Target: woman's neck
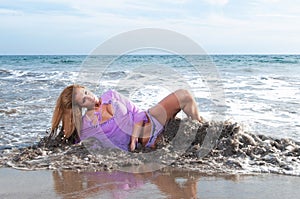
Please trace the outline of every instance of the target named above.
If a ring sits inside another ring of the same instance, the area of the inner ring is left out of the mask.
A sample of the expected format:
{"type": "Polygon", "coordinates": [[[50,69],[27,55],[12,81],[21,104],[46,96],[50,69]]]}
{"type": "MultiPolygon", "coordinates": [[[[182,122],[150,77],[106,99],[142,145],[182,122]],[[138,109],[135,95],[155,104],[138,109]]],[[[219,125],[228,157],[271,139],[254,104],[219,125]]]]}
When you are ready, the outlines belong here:
{"type": "Polygon", "coordinates": [[[98,109],[101,105],[102,101],[100,97],[99,100],[95,105],[95,108],[93,109],[98,109]]]}
{"type": "Polygon", "coordinates": [[[87,113],[88,117],[93,117],[93,116],[95,112],[95,111],[99,111],[100,107],[101,109],[101,105],[102,101],[100,97],[98,104],[97,102],[97,104],[95,104],[95,106],[88,109],[87,110],[86,115],[87,113]]]}

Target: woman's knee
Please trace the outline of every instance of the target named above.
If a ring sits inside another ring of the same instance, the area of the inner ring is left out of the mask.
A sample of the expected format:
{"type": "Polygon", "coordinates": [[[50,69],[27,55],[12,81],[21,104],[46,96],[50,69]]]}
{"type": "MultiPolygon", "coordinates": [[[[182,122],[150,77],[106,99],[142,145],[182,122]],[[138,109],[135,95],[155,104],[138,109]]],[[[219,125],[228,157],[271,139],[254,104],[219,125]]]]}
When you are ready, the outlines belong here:
{"type": "Polygon", "coordinates": [[[181,107],[185,106],[185,105],[194,101],[194,97],[192,95],[188,90],[184,89],[180,89],[176,91],[175,92],[175,93],[177,97],[181,107]]]}

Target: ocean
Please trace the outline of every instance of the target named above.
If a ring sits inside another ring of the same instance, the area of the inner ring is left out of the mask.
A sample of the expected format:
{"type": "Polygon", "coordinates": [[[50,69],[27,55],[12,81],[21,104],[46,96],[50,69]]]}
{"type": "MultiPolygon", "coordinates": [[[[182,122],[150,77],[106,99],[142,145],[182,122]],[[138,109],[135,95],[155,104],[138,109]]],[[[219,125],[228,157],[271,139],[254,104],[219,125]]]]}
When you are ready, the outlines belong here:
{"type": "MultiPolygon", "coordinates": [[[[39,141],[51,127],[51,119],[56,100],[63,88],[71,84],[78,83],[83,84],[99,95],[106,90],[112,88],[131,98],[137,105],[144,109],[151,107],[170,92],[181,87],[189,89],[197,101],[200,113],[206,120],[227,120],[236,121],[251,133],[260,134],[277,138],[290,138],[300,142],[300,55],[209,55],[210,64],[206,65],[207,60],[195,55],[189,57],[188,61],[181,57],[173,55],[128,55],[113,59],[109,56],[102,56],[94,58],[83,55],[35,55],[29,56],[13,55],[0,57],[0,150],[28,146],[39,141]],[[88,60],[94,60],[92,70],[88,60]]],[[[185,117],[181,112],[180,117],[185,117]]]]}

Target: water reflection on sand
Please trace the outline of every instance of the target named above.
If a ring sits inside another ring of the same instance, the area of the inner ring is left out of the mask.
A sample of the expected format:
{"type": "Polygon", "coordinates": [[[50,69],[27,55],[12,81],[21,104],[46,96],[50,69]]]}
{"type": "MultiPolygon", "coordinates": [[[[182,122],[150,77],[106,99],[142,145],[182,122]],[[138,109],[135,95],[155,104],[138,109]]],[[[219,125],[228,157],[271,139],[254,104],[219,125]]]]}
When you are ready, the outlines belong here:
{"type": "Polygon", "coordinates": [[[210,198],[214,199],[219,198],[243,199],[264,198],[266,199],[299,198],[300,192],[300,177],[283,175],[269,174],[244,175],[240,174],[231,175],[222,173],[216,174],[200,173],[195,171],[166,168],[154,172],[144,173],[128,173],[119,171],[103,172],[77,172],[73,170],[52,171],[48,170],[24,171],[6,168],[0,168],[0,198],[93,198],[105,198],[149,198],[153,199],[160,198],[210,198]]]}
{"type": "MultiPolygon", "coordinates": [[[[200,178],[206,175],[195,171],[191,171],[168,168],[164,168],[153,172],[141,173],[129,173],[121,171],[101,172],[85,172],[63,171],[53,171],[54,188],[58,195],[64,198],[122,198],[160,198],[163,196],[169,198],[197,198],[197,183],[199,182],[200,178]]],[[[237,175],[227,175],[222,177],[224,177],[228,180],[237,180],[237,175]]]]}

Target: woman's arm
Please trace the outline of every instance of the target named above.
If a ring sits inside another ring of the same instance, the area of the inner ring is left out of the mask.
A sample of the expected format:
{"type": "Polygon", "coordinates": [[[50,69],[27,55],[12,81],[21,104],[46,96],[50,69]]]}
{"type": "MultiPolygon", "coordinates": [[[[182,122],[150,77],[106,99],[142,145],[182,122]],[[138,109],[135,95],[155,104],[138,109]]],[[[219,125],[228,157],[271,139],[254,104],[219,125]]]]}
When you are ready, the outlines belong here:
{"type": "Polygon", "coordinates": [[[125,107],[126,105],[127,111],[131,113],[133,117],[133,120],[135,124],[138,123],[143,122],[141,121],[147,122],[148,120],[147,116],[144,110],[142,110],[137,106],[130,100],[126,97],[119,93],[115,91],[112,91],[112,98],[114,98],[121,102],[125,107]]]}
{"type": "Polygon", "coordinates": [[[134,123],[133,130],[131,133],[131,140],[129,146],[129,148],[132,152],[136,147],[136,143],[137,145],[138,140],[141,136],[141,132],[143,131],[143,127],[145,122],[148,122],[148,118],[144,110],[139,109],[134,103],[124,96],[119,93],[115,91],[112,91],[112,97],[116,99],[120,102],[126,106],[127,110],[128,111],[132,114],[134,123]]]}

